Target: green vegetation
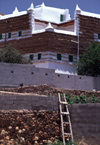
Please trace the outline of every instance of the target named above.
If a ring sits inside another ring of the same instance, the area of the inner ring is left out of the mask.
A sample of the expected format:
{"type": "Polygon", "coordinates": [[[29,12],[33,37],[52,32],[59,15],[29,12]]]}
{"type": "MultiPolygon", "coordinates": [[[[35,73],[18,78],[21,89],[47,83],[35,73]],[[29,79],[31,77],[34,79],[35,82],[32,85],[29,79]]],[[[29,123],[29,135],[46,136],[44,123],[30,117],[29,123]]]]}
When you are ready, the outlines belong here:
{"type": "Polygon", "coordinates": [[[100,100],[94,96],[93,96],[90,98],[92,103],[100,103],[100,100]]]}
{"type": "Polygon", "coordinates": [[[86,50],[86,51],[80,59],[78,65],[78,70],[77,70],[79,75],[83,75],[94,76],[100,76],[100,43],[98,42],[93,42],[93,43],[89,45],[89,46],[86,50]]]}
{"type": "MultiPolygon", "coordinates": [[[[63,145],[63,142],[59,140],[60,141],[56,141],[58,142],[51,144],[54,145],[63,145]]],[[[72,143],[72,141],[70,141],[65,144],[67,145],[76,145],[78,144],[72,143]]]]}
{"type": "Polygon", "coordinates": [[[98,98],[94,96],[90,97],[86,97],[86,95],[77,96],[66,94],[65,94],[68,104],[72,104],[77,103],[77,104],[90,103],[100,103],[100,99],[98,99],[98,98]]]}
{"type": "MultiPolygon", "coordinates": [[[[68,141],[67,143],[66,141],[66,145],[80,145],[80,143],[76,143],[76,142],[73,143],[72,141],[68,141]]],[[[52,145],[63,145],[63,142],[59,140],[58,141],[53,143],[52,145]]]]}
{"type": "Polygon", "coordinates": [[[0,51],[0,62],[13,63],[18,63],[23,64],[24,63],[28,63],[26,59],[21,55],[21,53],[10,45],[7,46],[7,47],[1,50],[0,51]]]}

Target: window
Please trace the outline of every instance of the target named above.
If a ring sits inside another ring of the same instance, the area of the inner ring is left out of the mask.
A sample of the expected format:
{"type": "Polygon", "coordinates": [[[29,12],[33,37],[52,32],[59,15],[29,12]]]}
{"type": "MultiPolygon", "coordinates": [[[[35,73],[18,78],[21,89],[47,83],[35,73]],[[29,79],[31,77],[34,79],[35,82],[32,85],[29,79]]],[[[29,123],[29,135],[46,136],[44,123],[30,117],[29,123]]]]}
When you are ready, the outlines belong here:
{"type": "Polygon", "coordinates": [[[69,55],[69,61],[72,62],[73,62],[73,56],[71,55],[69,55]]]}
{"type": "Polygon", "coordinates": [[[61,54],[57,54],[57,60],[61,60],[61,54]]]}
{"type": "Polygon", "coordinates": [[[30,60],[33,60],[33,55],[32,53],[29,57],[30,60]]]}
{"type": "Polygon", "coordinates": [[[22,31],[19,31],[19,32],[18,36],[21,37],[22,33],[22,31]]]}
{"type": "Polygon", "coordinates": [[[2,38],[2,34],[0,34],[0,41],[2,38]]]}
{"type": "Polygon", "coordinates": [[[98,38],[100,41],[100,34],[98,34],[98,38]]]}
{"type": "Polygon", "coordinates": [[[62,23],[64,15],[60,15],[60,20],[62,23]]]}
{"type": "Polygon", "coordinates": [[[98,34],[94,33],[94,41],[96,41],[100,42],[100,34],[98,34]]]}
{"type": "Polygon", "coordinates": [[[41,53],[39,53],[38,56],[38,60],[42,59],[41,58],[41,53]]]}
{"type": "Polygon", "coordinates": [[[11,33],[8,33],[8,38],[11,38],[11,33]]]}

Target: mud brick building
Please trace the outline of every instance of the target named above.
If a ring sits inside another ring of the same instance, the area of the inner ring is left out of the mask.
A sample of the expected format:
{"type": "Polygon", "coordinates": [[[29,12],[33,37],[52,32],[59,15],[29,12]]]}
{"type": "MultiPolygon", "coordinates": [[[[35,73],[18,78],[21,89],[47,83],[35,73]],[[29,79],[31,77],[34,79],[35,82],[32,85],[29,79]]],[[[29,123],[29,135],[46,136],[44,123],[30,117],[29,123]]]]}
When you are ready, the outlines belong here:
{"type": "Polygon", "coordinates": [[[73,20],[70,17],[69,10],[67,9],[61,9],[49,7],[45,6],[43,2],[42,5],[37,6],[34,8],[33,4],[25,11],[19,12],[17,8],[13,11],[13,13],[8,15],[4,15],[0,12],[0,49],[4,49],[5,45],[11,44],[23,54],[26,58],[31,60],[36,67],[54,69],[58,72],[61,71],[62,73],[77,74],[77,61],[82,54],[84,53],[90,42],[96,41],[100,41],[100,15],[82,11],[77,4],[73,20]]]}

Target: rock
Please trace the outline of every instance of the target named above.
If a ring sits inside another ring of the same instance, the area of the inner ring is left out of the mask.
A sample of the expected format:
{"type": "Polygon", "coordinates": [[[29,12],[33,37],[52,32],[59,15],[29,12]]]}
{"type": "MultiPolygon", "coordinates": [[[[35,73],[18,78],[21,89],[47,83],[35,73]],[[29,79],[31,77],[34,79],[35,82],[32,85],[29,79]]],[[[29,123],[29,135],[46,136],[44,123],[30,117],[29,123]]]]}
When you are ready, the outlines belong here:
{"type": "Polygon", "coordinates": [[[51,139],[50,141],[49,139],[47,142],[47,145],[51,145],[52,143],[51,139]]]}
{"type": "Polygon", "coordinates": [[[38,145],[40,144],[36,141],[35,140],[34,145],[38,145]]]}
{"type": "Polygon", "coordinates": [[[50,139],[51,141],[55,141],[53,140],[56,138],[52,137],[50,139]]]}
{"type": "Polygon", "coordinates": [[[37,141],[39,140],[39,137],[37,136],[36,135],[34,140],[37,141]]]}

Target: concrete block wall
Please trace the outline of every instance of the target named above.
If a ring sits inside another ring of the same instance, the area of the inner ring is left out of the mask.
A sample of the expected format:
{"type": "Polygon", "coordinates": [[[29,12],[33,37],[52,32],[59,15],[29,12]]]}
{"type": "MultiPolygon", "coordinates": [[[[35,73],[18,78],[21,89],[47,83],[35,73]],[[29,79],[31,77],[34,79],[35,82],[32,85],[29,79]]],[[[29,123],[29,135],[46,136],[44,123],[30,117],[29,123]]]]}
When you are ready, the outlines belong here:
{"type": "Polygon", "coordinates": [[[76,140],[81,139],[82,139],[83,136],[86,141],[87,141],[89,145],[91,144],[92,145],[100,145],[100,117],[99,113],[100,109],[100,104],[98,103],[91,104],[93,103],[90,104],[74,104],[69,106],[69,109],[71,117],[72,126],[74,137],[76,140]]]}
{"type": "Polygon", "coordinates": [[[33,65],[25,64],[16,64],[0,63],[0,86],[21,86],[19,85],[23,83],[23,85],[27,86],[28,85],[36,85],[47,84],[53,87],[56,87],[64,89],[74,89],[85,90],[92,91],[93,89],[100,90],[100,77],[97,78],[86,76],[73,75],[61,74],[55,73],[55,70],[51,69],[41,68],[37,68],[33,65]]]}
{"type": "Polygon", "coordinates": [[[3,95],[1,96],[0,94],[0,109],[5,110],[18,110],[22,109],[35,110],[46,110],[51,111],[55,110],[55,111],[57,110],[58,111],[59,104],[58,103],[58,98],[56,97],[51,97],[39,96],[35,95],[37,96],[29,95],[28,96],[22,95],[3,95]]]}

